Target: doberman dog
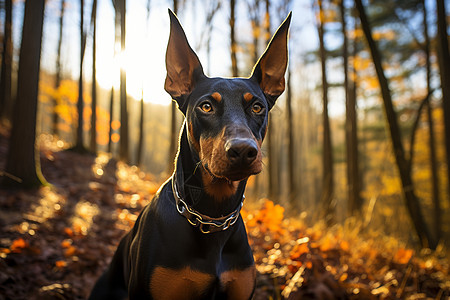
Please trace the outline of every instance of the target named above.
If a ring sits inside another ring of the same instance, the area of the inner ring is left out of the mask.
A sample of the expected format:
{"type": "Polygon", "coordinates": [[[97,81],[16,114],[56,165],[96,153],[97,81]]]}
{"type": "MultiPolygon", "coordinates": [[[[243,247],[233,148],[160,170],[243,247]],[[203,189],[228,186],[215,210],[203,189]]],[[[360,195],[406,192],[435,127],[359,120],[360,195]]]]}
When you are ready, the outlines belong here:
{"type": "Polygon", "coordinates": [[[249,246],[245,227],[240,212],[244,198],[244,189],[249,176],[260,172],[262,168],[261,144],[265,135],[268,123],[268,113],[284,90],[285,86],[284,76],[288,61],[288,30],[291,17],[291,12],[273,37],[264,53],[255,66],[250,78],[210,78],[205,75],[198,57],[189,45],[184,32],[176,16],[169,10],[171,28],[166,57],[167,76],[165,82],[165,89],[177,103],[185,118],[179,140],[179,148],[172,177],[167,180],[139,216],[133,228],[121,241],[106,272],[99,278],[90,296],[92,300],[111,299],[250,299],[254,293],[256,273],[252,252],[249,246]]]}

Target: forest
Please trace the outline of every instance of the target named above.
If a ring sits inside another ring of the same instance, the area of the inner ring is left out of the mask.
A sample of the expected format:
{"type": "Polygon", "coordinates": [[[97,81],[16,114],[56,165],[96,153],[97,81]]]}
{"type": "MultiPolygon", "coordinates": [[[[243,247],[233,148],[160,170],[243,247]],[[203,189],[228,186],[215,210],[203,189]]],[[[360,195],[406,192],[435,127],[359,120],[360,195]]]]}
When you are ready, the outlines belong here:
{"type": "Polygon", "coordinates": [[[166,48],[169,35],[169,8],[180,18],[191,46],[198,55],[207,76],[248,77],[280,23],[292,11],[292,21],[289,33],[289,62],[285,76],[287,87],[270,112],[268,129],[262,146],[264,171],[249,178],[245,192],[245,203],[241,211],[256,265],[257,279],[254,299],[450,299],[450,55],[448,34],[450,18],[450,2],[442,0],[148,0],[0,0],[1,67],[0,72],[0,299],[86,299],[96,280],[107,267],[120,240],[133,226],[139,214],[173,172],[180,130],[184,117],[164,89],[166,48]]]}

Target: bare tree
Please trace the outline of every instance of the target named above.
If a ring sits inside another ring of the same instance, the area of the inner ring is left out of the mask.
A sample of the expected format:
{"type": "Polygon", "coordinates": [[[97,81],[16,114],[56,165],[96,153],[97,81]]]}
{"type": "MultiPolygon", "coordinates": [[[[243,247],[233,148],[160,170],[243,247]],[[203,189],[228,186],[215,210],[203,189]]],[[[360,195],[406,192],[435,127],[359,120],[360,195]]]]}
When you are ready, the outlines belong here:
{"type": "Polygon", "coordinates": [[[5,0],[5,21],[4,25],[3,46],[3,52],[1,64],[0,93],[0,121],[5,118],[10,119],[11,117],[11,81],[12,59],[13,52],[12,33],[12,0],[5,0]]]}
{"type": "MultiPolygon", "coordinates": [[[[346,101],[346,121],[345,125],[346,141],[347,176],[348,186],[348,210],[350,215],[360,214],[362,209],[362,199],[360,196],[360,189],[359,180],[360,182],[358,163],[358,151],[357,128],[356,101],[356,94],[351,90],[357,87],[349,80],[348,47],[348,43],[344,0],[340,0],[340,7],[343,41],[343,55],[344,77],[344,85],[346,101]]],[[[357,47],[355,43],[353,47],[357,47]]]]}
{"type": "MultiPolygon", "coordinates": [[[[141,165],[143,148],[144,142],[144,120],[145,116],[144,107],[145,109],[144,100],[144,90],[142,86],[140,105],[140,109],[139,130],[138,146],[137,151],[137,166],[141,165]]],[[[150,7],[151,1],[149,0],[147,2],[147,28],[149,27],[150,13],[150,7]]]]}
{"type": "Polygon", "coordinates": [[[361,23],[362,28],[370,50],[380,86],[386,116],[388,123],[392,143],[395,157],[401,180],[405,203],[409,213],[416,232],[419,238],[422,247],[427,247],[435,249],[437,245],[437,240],[431,235],[422,213],[419,201],[414,192],[414,186],[408,166],[408,162],[405,157],[405,152],[401,140],[401,133],[398,125],[396,113],[393,106],[391,95],[387,78],[385,76],[382,66],[381,57],[376,44],[372,36],[371,28],[368,20],[361,0],[355,0],[361,23]]]}
{"type": "Polygon", "coordinates": [[[334,187],[333,164],[331,136],[328,111],[328,84],[326,66],[327,55],[324,42],[324,12],[322,2],[322,0],[318,0],[319,12],[319,21],[318,25],[319,41],[320,48],[319,49],[319,53],[321,62],[322,78],[322,88],[323,120],[323,148],[322,152],[323,166],[323,171],[322,175],[323,185],[321,200],[322,208],[322,214],[329,224],[332,220],[334,214],[333,199],[334,187]]]}
{"type": "Polygon", "coordinates": [[[294,207],[299,207],[299,203],[296,197],[297,192],[296,185],[295,167],[294,144],[294,123],[293,119],[292,98],[292,77],[291,64],[289,64],[287,71],[286,94],[287,131],[288,157],[288,195],[290,203],[294,207]]]}
{"type": "MultiPolygon", "coordinates": [[[[429,139],[431,176],[432,190],[432,198],[434,206],[434,230],[437,240],[440,240],[442,234],[441,225],[441,217],[440,194],[438,179],[438,175],[434,132],[434,123],[432,115],[433,108],[431,104],[430,97],[427,97],[427,111],[429,139]]],[[[427,93],[431,94],[431,71],[430,48],[430,40],[428,32],[427,11],[425,3],[425,0],[422,0],[423,16],[423,34],[425,39],[423,48],[425,52],[426,60],[426,71],[427,93]]],[[[409,146],[413,148],[413,145],[409,146]]]]}
{"type": "MultiPolygon", "coordinates": [[[[299,198],[297,197],[298,189],[295,184],[299,182],[298,174],[295,173],[295,169],[299,166],[296,160],[295,151],[294,128],[295,130],[294,119],[294,115],[292,102],[293,98],[292,91],[292,64],[291,59],[287,69],[286,92],[286,122],[287,126],[286,130],[287,144],[288,184],[288,200],[292,208],[300,208],[299,198]]],[[[278,17],[283,18],[290,10],[292,0],[283,0],[278,3],[276,10],[279,13],[278,17]]],[[[300,157],[297,161],[301,161],[300,157]]]]}
{"type": "Polygon", "coordinates": [[[234,0],[230,0],[230,17],[229,21],[230,29],[230,47],[232,71],[232,76],[235,77],[239,76],[238,66],[237,61],[237,56],[236,54],[237,50],[237,46],[235,32],[235,23],[236,19],[235,15],[236,1],[234,0]]]}
{"type": "Polygon", "coordinates": [[[252,54],[252,63],[255,65],[259,57],[258,47],[261,28],[260,19],[260,3],[262,3],[258,0],[252,0],[247,3],[248,5],[248,9],[250,17],[252,30],[252,42],[253,40],[251,52],[252,54]]]}
{"type": "MultiPolygon", "coordinates": [[[[178,145],[177,124],[177,105],[175,101],[172,101],[171,108],[171,117],[170,138],[169,155],[168,172],[169,174],[173,172],[174,168],[174,162],[177,150],[178,145]]],[[[178,12],[178,0],[173,0],[173,12],[174,12],[176,16],[178,12]]]]}
{"type": "Polygon", "coordinates": [[[113,120],[114,96],[114,87],[111,87],[110,95],[109,117],[109,123],[108,140],[108,144],[107,151],[110,153],[112,153],[112,124],[113,120]]]}
{"type": "Polygon", "coordinates": [[[91,89],[92,94],[91,111],[92,111],[91,118],[91,125],[90,144],[90,148],[95,154],[97,151],[97,144],[96,140],[97,134],[96,130],[97,118],[96,109],[97,111],[97,90],[96,67],[96,35],[97,27],[96,23],[97,7],[97,0],[94,0],[92,6],[91,24],[93,31],[93,42],[92,49],[93,53],[92,60],[93,58],[92,67],[92,91],[91,89]]]}
{"type": "MultiPolygon", "coordinates": [[[[437,14],[437,22],[438,36],[437,34],[438,57],[441,83],[444,115],[445,135],[446,153],[447,163],[450,167],[450,68],[450,58],[449,43],[447,29],[445,0],[436,0],[437,14]]],[[[448,166],[447,173],[448,184],[450,187],[450,168],[448,166]]]]}
{"type": "MultiPolygon", "coordinates": [[[[266,139],[265,143],[267,148],[267,155],[268,161],[267,165],[268,179],[268,195],[271,200],[277,201],[278,191],[276,182],[277,178],[276,165],[276,159],[274,143],[274,135],[273,126],[268,126],[266,135],[266,139]]],[[[265,43],[268,44],[270,40],[271,34],[271,25],[270,4],[270,0],[265,0],[264,30],[265,43]]],[[[269,124],[273,117],[272,110],[269,113],[269,124]]]]}
{"type": "Polygon", "coordinates": [[[137,163],[136,163],[138,166],[141,165],[142,157],[142,153],[144,141],[144,102],[143,89],[142,92],[140,103],[140,110],[139,129],[138,147],[137,150],[137,163]]]}
{"type": "MultiPolygon", "coordinates": [[[[65,0],[61,0],[60,8],[59,25],[59,33],[57,49],[56,67],[55,82],[55,88],[57,91],[61,83],[62,74],[61,65],[61,51],[62,47],[63,29],[65,9],[65,0]]],[[[53,134],[58,134],[58,114],[56,108],[58,104],[58,100],[54,97],[53,102],[54,106],[52,120],[52,130],[53,134]]]]}
{"type": "MultiPolygon", "coordinates": [[[[114,29],[115,33],[114,50],[114,56],[118,56],[118,51],[116,47],[120,42],[121,37],[120,28],[121,24],[120,19],[121,19],[120,15],[120,11],[118,5],[117,0],[112,0],[112,3],[114,7],[115,15],[114,29]]],[[[114,83],[111,88],[110,95],[110,101],[109,114],[110,118],[109,123],[109,127],[108,148],[108,152],[112,154],[113,150],[112,145],[112,139],[113,131],[112,126],[114,119],[114,94],[115,96],[114,83]]]]}
{"type": "Polygon", "coordinates": [[[83,111],[84,107],[83,88],[83,63],[85,51],[86,43],[86,35],[84,29],[84,0],[80,0],[80,58],[79,73],[78,96],[77,104],[78,120],[78,124],[76,138],[76,144],[72,149],[79,152],[86,152],[86,149],[83,144],[83,111]]]}
{"type": "Polygon", "coordinates": [[[203,34],[206,34],[206,38],[207,66],[207,71],[210,75],[211,67],[211,34],[213,27],[213,19],[220,8],[221,4],[220,0],[215,0],[213,1],[209,1],[209,5],[207,9],[206,16],[206,27],[204,32],[202,32],[202,35],[200,39],[202,42],[203,38],[203,34]]]}
{"type": "Polygon", "coordinates": [[[39,186],[46,183],[45,179],[41,173],[40,164],[36,154],[36,118],[38,98],[39,77],[42,34],[44,15],[45,0],[27,0],[25,4],[24,20],[23,24],[18,77],[17,97],[13,112],[12,125],[6,169],[6,173],[11,177],[4,177],[4,183],[8,185],[18,185],[24,188],[29,188],[39,186]]]}
{"type": "MultiPolygon", "coordinates": [[[[127,163],[129,160],[129,137],[128,114],[128,100],[127,98],[126,71],[124,66],[121,66],[120,73],[120,118],[121,122],[120,131],[119,158],[127,163]]],[[[116,0],[116,7],[120,13],[120,27],[121,49],[123,55],[126,49],[126,0],[116,0]]]]}

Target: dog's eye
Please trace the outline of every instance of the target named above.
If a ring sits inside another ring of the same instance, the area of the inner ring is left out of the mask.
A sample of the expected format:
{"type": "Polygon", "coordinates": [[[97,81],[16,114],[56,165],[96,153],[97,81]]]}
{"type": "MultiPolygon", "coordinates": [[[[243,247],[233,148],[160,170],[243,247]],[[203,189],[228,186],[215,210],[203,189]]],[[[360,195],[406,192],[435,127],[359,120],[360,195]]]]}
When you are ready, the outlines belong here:
{"type": "Polygon", "coordinates": [[[254,104],[253,104],[252,108],[252,112],[256,114],[258,114],[262,113],[263,109],[263,106],[261,104],[257,103],[256,103],[254,104]]]}
{"type": "Polygon", "coordinates": [[[201,104],[200,107],[203,112],[209,113],[213,111],[212,105],[208,102],[205,102],[201,104]]]}

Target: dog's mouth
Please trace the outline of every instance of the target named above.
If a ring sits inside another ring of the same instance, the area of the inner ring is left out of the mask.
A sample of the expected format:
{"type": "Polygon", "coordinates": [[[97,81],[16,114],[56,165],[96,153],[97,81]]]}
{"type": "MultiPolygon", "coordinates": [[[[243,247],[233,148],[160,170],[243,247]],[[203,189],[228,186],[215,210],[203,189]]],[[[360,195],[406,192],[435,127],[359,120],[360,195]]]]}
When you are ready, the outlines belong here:
{"type": "Polygon", "coordinates": [[[211,176],[212,180],[215,181],[223,180],[230,184],[233,182],[241,181],[246,179],[252,175],[256,175],[260,172],[251,172],[248,170],[240,170],[224,172],[220,174],[217,174],[211,171],[207,163],[203,164],[202,163],[203,168],[209,176],[211,176]]]}

